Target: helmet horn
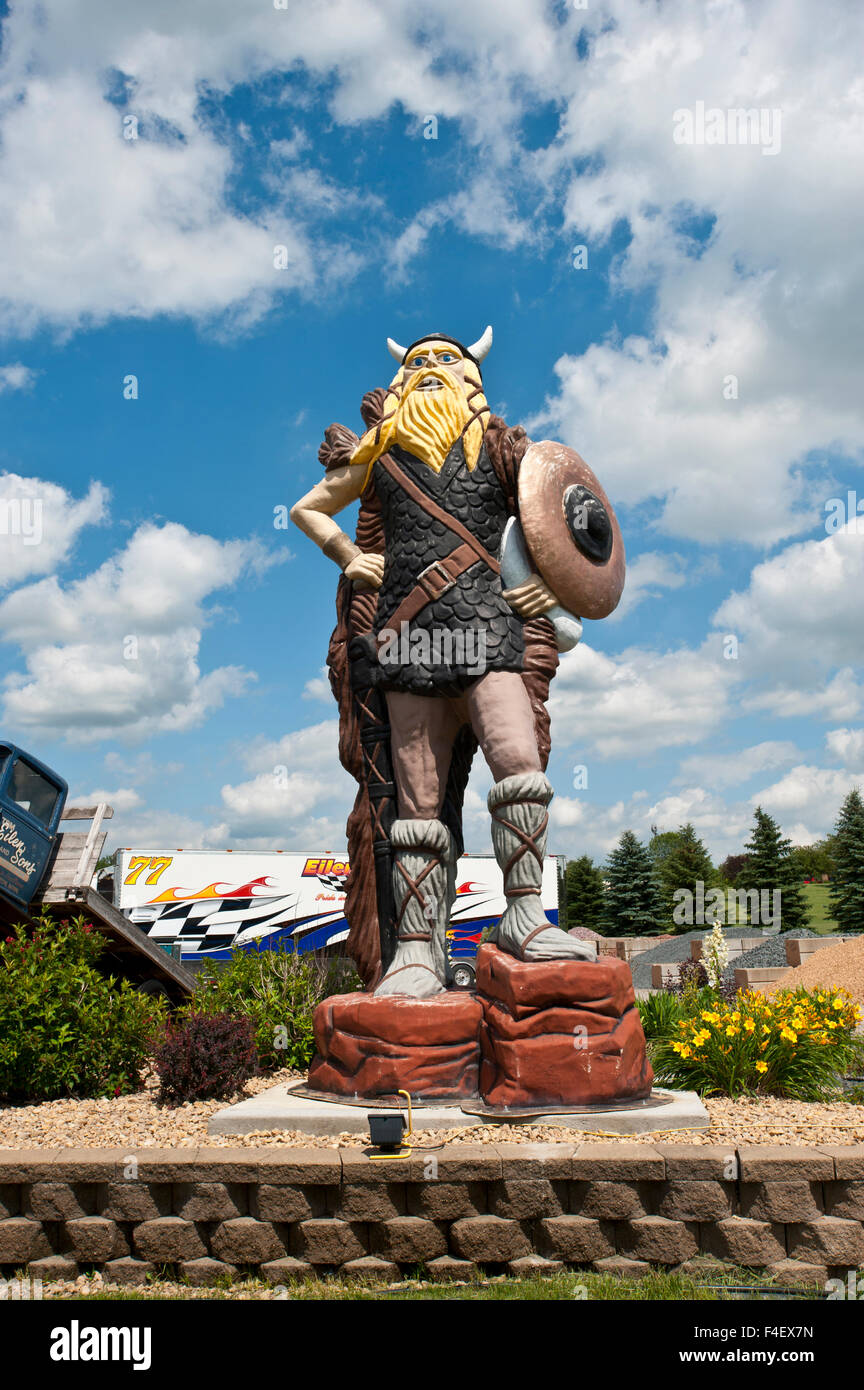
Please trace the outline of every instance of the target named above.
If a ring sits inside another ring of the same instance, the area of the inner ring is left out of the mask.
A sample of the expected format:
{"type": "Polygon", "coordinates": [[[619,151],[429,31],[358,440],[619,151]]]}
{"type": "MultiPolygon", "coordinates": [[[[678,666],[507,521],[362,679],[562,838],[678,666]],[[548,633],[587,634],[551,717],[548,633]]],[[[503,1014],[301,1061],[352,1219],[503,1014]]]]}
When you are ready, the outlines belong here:
{"type": "Polygon", "coordinates": [[[387,348],[393,358],[401,364],[406,356],[407,349],[403,347],[393,339],[388,337],[387,340],[387,348]]]}
{"type": "Polygon", "coordinates": [[[488,353],[492,345],[493,337],[493,330],[490,324],[486,328],[480,339],[468,348],[468,353],[481,363],[488,353]]]}

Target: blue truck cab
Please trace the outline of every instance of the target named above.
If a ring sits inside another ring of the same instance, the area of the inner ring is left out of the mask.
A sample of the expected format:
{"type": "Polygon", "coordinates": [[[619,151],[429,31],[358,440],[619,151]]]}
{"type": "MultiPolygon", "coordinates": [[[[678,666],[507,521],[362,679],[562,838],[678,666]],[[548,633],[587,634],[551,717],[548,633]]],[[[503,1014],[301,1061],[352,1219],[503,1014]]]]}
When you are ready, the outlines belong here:
{"type": "Polygon", "coordinates": [[[5,740],[0,740],[0,899],[16,908],[27,910],[41,883],[54,846],[68,791],[67,783],[57,774],[19,747],[5,740]]]}

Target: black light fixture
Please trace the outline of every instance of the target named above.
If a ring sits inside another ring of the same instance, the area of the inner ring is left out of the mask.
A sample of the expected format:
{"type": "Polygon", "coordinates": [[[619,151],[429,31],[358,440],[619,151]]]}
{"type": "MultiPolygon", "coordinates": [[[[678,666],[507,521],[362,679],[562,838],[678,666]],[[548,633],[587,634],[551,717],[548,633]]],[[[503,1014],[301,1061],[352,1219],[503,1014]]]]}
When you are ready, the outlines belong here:
{"type": "Polygon", "coordinates": [[[371,1154],[369,1158],[408,1157],[411,1153],[411,1148],[402,1146],[403,1136],[408,1138],[413,1132],[413,1126],[410,1095],[407,1091],[399,1090],[398,1095],[404,1095],[407,1101],[407,1122],[403,1112],[389,1112],[367,1113],[371,1144],[378,1149],[378,1153],[371,1154]]]}

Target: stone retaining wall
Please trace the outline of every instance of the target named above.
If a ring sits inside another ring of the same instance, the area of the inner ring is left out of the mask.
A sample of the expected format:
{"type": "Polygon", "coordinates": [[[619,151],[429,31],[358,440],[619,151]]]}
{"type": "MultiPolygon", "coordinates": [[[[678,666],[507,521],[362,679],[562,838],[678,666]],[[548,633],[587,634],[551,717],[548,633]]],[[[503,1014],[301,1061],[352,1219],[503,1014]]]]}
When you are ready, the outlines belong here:
{"type": "Polygon", "coordinates": [[[46,1282],[95,1268],[114,1281],[133,1285],[166,1266],[199,1285],[222,1274],[251,1269],[278,1283],[316,1273],[394,1277],[422,1266],[432,1279],[463,1278],[476,1267],[514,1273],[580,1268],[638,1275],[653,1265],[697,1273],[729,1263],[770,1272],[782,1281],[818,1282],[864,1264],[864,1146],[803,1148],[590,1143],[567,1145],[453,1144],[435,1152],[416,1150],[408,1160],[372,1160],[361,1150],[290,1149],[86,1150],[0,1151],[0,1274],[7,1278],[25,1268],[46,1282]]]}

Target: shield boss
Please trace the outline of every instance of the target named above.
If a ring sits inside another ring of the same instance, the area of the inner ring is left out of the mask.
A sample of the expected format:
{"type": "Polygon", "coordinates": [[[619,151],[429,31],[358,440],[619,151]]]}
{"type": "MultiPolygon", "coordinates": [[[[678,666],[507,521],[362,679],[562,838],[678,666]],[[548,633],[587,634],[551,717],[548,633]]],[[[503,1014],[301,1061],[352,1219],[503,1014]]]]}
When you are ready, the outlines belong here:
{"type": "Polygon", "coordinates": [[[528,549],[539,573],[565,609],[581,617],[596,619],[607,617],[617,606],[623,589],[625,574],[625,553],[617,518],[607,497],[591,469],[575,451],[554,441],[541,441],[530,445],[520,465],[518,489],[521,523],[528,549]]]}

